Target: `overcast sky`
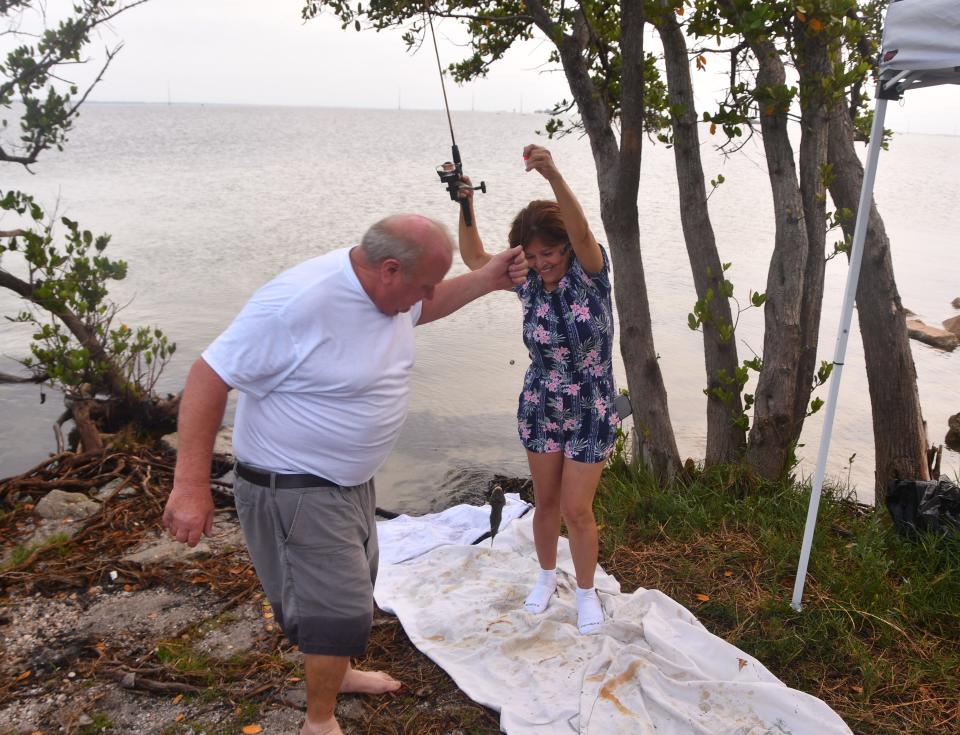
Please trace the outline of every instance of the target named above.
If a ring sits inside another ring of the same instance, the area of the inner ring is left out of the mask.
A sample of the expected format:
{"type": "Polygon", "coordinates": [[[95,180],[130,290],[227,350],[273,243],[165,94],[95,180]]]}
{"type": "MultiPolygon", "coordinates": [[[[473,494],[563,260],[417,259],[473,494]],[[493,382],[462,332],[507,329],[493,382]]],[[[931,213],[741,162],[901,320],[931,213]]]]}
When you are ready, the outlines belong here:
{"type": "MultiPolygon", "coordinates": [[[[121,15],[99,39],[99,46],[123,41],[124,48],[91,99],[102,101],[166,102],[168,97],[175,103],[223,103],[425,109],[438,109],[443,105],[435,59],[429,44],[415,54],[407,53],[398,33],[344,31],[329,13],[305,24],[301,19],[302,0],[152,0],[121,15]]],[[[546,108],[569,93],[562,72],[545,67],[548,43],[534,40],[512,50],[487,78],[462,87],[447,83],[451,107],[457,110],[530,111],[546,108]]],[[[906,104],[890,105],[886,126],[900,132],[960,134],[960,86],[912,91],[906,104]]],[[[464,54],[454,41],[463,37],[452,20],[438,24],[441,59],[445,65],[464,54]]],[[[700,109],[709,109],[711,83],[706,75],[697,75],[700,109]]],[[[69,8],[69,0],[50,0],[47,6],[69,8]]],[[[77,71],[78,80],[88,71],[77,71]]]]}

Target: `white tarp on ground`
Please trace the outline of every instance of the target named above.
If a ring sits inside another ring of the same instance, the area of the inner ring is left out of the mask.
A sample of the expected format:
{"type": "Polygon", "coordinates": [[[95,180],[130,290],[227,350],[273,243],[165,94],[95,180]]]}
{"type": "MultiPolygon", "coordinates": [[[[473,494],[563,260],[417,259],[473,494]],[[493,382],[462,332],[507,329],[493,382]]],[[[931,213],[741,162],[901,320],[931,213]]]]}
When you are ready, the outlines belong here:
{"type": "MultiPolygon", "coordinates": [[[[476,506],[462,504],[451,507],[441,512],[419,516],[400,515],[388,522],[377,523],[381,565],[394,564],[413,558],[442,545],[469,545],[490,529],[490,505],[476,506]]],[[[522,501],[517,493],[507,493],[499,529],[504,529],[511,521],[527,512],[532,506],[522,501]]]]}
{"type": "MultiPolygon", "coordinates": [[[[561,592],[544,615],[531,615],[522,610],[523,599],[538,569],[532,542],[532,513],[507,525],[493,544],[434,546],[400,564],[381,563],[375,594],[379,607],[396,614],[414,645],[444,669],[470,698],[501,712],[501,728],[510,735],[584,734],[729,735],[829,735],[852,732],[820,699],[786,687],[755,659],[707,631],[688,610],[658,591],[641,589],[629,595],[621,593],[617,581],[599,569],[596,582],[608,619],[599,632],[581,637],[576,630],[573,568],[566,539],[561,539],[559,562],[561,592]]],[[[391,531],[392,520],[379,523],[382,558],[396,558],[394,543],[416,544],[416,540],[445,536],[435,526],[444,514],[403,520],[403,534],[391,531]]],[[[473,533],[460,526],[461,538],[478,537],[488,526],[488,508],[480,510],[473,533]]],[[[462,521],[467,511],[460,510],[450,515],[462,521]]]]}

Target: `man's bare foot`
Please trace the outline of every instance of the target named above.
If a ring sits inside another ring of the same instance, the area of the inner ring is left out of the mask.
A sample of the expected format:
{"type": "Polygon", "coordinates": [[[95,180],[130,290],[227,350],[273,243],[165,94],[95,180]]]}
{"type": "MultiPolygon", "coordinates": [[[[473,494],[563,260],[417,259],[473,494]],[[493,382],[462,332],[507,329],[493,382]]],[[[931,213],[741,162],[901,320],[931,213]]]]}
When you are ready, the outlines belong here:
{"type": "Polygon", "coordinates": [[[398,690],[402,686],[400,682],[384,672],[378,671],[358,671],[351,666],[346,672],[340,688],[340,693],[383,694],[398,690]]]}
{"type": "Polygon", "coordinates": [[[320,723],[315,723],[307,719],[302,727],[300,731],[300,735],[344,735],[335,718],[331,717],[330,719],[320,723]]]}

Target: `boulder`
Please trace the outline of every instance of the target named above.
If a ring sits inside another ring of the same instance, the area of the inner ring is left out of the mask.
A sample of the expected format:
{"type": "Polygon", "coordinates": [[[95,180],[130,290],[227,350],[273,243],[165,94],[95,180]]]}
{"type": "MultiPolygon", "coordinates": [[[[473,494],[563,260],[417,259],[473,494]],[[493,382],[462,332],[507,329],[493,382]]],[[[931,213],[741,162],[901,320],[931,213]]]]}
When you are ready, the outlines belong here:
{"type": "MultiPolygon", "coordinates": [[[[220,429],[216,436],[213,450],[215,454],[232,455],[232,436],[233,428],[229,426],[220,429]]],[[[161,440],[175,452],[178,450],[178,433],[171,433],[162,437],[161,440]]]]}
{"type": "Polygon", "coordinates": [[[22,552],[31,553],[35,550],[49,544],[58,542],[63,539],[71,540],[81,529],[84,524],[68,519],[41,519],[31,534],[20,544],[0,551],[0,570],[12,561],[15,553],[22,552]]]}
{"type": "Polygon", "coordinates": [[[954,308],[960,309],[960,297],[958,297],[954,299],[951,303],[954,308]]]}
{"type": "MultiPolygon", "coordinates": [[[[112,495],[120,485],[124,483],[125,478],[115,478],[102,486],[92,493],[92,497],[101,502],[105,500],[112,495]]],[[[118,492],[118,498],[125,498],[137,494],[137,489],[132,484],[126,484],[128,485],[118,492]]]]}
{"type": "Polygon", "coordinates": [[[960,451],[960,413],[958,413],[948,418],[948,431],[945,437],[945,444],[951,449],[955,451],[960,451]]]}
{"type": "Polygon", "coordinates": [[[955,334],[939,328],[930,326],[919,320],[912,319],[908,319],[907,324],[908,334],[911,338],[942,350],[948,351],[952,351],[960,344],[960,340],[955,334]]]}
{"type": "Polygon", "coordinates": [[[192,547],[168,537],[161,537],[149,540],[130,553],[123,557],[123,561],[131,562],[143,565],[163,566],[188,560],[196,557],[209,555],[211,551],[209,544],[204,540],[200,540],[196,546],[192,547]]]}
{"type": "Polygon", "coordinates": [[[942,322],[943,326],[947,331],[960,338],[960,316],[955,316],[942,322]]]}
{"type": "Polygon", "coordinates": [[[60,520],[65,519],[82,520],[97,512],[101,505],[82,493],[71,493],[55,489],[46,494],[36,505],[35,512],[43,518],[60,520]]]}

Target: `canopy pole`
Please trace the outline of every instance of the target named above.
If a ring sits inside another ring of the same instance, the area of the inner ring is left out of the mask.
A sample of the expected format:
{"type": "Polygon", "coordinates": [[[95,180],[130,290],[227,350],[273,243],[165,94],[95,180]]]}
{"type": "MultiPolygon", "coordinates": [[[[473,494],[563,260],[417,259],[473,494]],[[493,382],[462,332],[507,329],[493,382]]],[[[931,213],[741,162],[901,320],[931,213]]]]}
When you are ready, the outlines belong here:
{"type": "Polygon", "coordinates": [[[801,608],[801,601],[824,480],[827,457],[831,438],[849,333],[860,273],[865,239],[867,233],[879,153],[883,142],[883,126],[887,103],[886,99],[878,98],[876,102],[866,163],[851,246],[849,266],[837,338],[824,420],[799,561],[791,605],[798,612],[801,608]]]}

